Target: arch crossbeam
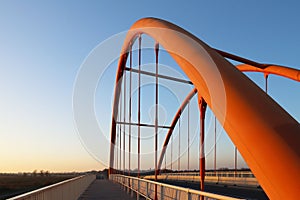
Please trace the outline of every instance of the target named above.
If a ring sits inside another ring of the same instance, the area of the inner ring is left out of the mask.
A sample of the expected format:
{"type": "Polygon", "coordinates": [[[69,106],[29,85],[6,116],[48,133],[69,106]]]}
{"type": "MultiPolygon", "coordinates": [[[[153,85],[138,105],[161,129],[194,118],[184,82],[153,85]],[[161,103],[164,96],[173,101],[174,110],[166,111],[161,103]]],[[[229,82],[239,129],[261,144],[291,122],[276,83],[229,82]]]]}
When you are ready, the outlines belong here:
{"type": "Polygon", "coordinates": [[[262,69],[248,64],[241,64],[236,66],[240,71],[245,72],[260,72],[268,75],[271,74],[282,76],[296,81],[299,82],[300,82],[300,72],[299,70],[283,66],[273,65],[269,65],[262,69]]]}

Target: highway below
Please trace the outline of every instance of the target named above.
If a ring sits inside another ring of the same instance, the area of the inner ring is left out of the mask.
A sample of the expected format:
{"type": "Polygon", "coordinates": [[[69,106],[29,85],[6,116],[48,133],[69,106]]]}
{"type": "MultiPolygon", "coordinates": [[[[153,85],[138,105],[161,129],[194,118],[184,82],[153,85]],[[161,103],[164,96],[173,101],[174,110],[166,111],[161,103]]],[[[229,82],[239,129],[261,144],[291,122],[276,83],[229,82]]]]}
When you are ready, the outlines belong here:
{"type": "MultiPolygon", "coordinates": [[[[227,196],[246,199],[253,200],[267,200],[269,199],[265,193],[261,188],[249,187],[236,186],[224,185],[212,183],[205,183],[205,191],[208,192],[227,196]]],[[[199,182],[189,182],[183,181],[163,180],[159,180],[159,182],[160,182],[168,184],[175,185],[188,188],[193,189],[199,190],[199,182]]]]}

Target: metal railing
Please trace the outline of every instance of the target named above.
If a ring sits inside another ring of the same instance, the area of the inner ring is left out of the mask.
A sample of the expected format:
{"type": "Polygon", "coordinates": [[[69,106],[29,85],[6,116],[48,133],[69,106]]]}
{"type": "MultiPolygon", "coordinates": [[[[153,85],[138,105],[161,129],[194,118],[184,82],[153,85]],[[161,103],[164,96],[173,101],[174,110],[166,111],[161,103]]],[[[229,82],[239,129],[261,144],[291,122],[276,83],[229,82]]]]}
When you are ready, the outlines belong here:
{"type": "MultiPolygon", "coordinates": [[[[251,187],[259,187],[260,185],[257,180],[251,172],[246,172],[240,171],[235,173],[234,171],[230,171],[226,172],[206,172],[205,177],[205,182],[222,184],[227,185],[233,185],[251,187]]],[[[199,172],[182,172],[178,173],[163,173],[158,176],[158,180],[164,180],[183,181],[200,182],[199,172]]],[[[150,175],[143,177],[146,179],[154,180],[154,175],[150,175]]]]}
{"type": "Polygon", "coordinates": [[[200,191],[187,188],[175,186],[167,184],[152,181],[144,179],[116,174],[110,174],[109,179],[120,184],[129,191],[136,192],[138,199],[140,195],[146,199],[155,199],[155,187],[157,187],[157,199],[164,200],[173,200],[177,199],[188,200],[197,200],[201,199],[210,200],[214,199],[221,200],[239,200],[236,198],[230,197],[211,193],[205,192],[200,191]]]}
{"type": "Polygon", "coordinates": [[[78,199],[80,196],[86,189],[96,178],[96,177],[97,176],[89,174],[91,175],[84,175],[80,176],[70,179],[51,185],[42,188],[23,194],[19,195],[9,199],[10,200],[53,200],[51,199],[60,200],[71,200],[78,199]]]}
{"type": "MultiPolygon", "coordinates": [[[[255,178],[254,174],[250,171],[206,171],[205,174],[205,176],[211,176],[228,177],[236,177],[251,178],[255,178]]],[[[160,173],[163,175],[180,176],[199,176],[199,171],[197,172],[181,172],[173,173],[175,172],[169,173],[160,173]]]]}

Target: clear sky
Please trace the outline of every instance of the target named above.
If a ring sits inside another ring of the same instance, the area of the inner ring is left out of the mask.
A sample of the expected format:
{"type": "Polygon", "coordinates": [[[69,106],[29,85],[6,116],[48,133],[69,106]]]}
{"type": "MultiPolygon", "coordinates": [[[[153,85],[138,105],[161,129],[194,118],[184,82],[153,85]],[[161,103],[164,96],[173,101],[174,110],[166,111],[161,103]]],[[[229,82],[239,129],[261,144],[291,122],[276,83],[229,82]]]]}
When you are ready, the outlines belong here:
{"type": "MultiPolygon", "coordinates": [[[[82,171],[94,169],[104,169],[106,161],[100,162],[86,150],[76,130],[73,118],[72,103],[73,87],[78,72],[83,61],[98,44],[115,34],[125,31],[137,20],[144,17],[155,17],[164,19],[174,23],[189,31],[211,46],[226,51],[260,62],[280,64],[300,69],[300,42],[299,13],[300,3],[296,1],[181,1],[32,1],[0,0],[0,142],[0,172],[12,172],[40,170],[59,171],[82,171]]],[[[300,108],[299,104],[300,92],[299,84],[293,81],[271,75],[269,94],[296,119],[300,121],[300,108]]],[[[233,150],[233,146],[226,148],[226,152],[219,162],[219,166],[232,166],[233,150]]],[[[110,103],[103,112],[96,111],[99,121],[103,118],[110,119],[110,103]]],[[[99,159],[108,157],[108,149],[99,142],[99,159]]],[[[112,67],[105,72],[109,82],[113,83],[116,69],[112,67]]],[[[264,76],[255,74],[249,76],[262,86],[264,76]]],[[[225,133],[221,135],[220,146],[226,146],[230,143],[225,133]]],[[[110,126],[105,124],[103,130],[109,138],[109,130],[110,126]]],[[[112,85],[108,85],[108,91],[112,91],[112,85]]],[[[107,94],[111,99],[111,94],[107,92],[107,94]]],[[[149,168],[150,164],[143,167],[149,168]]]]}

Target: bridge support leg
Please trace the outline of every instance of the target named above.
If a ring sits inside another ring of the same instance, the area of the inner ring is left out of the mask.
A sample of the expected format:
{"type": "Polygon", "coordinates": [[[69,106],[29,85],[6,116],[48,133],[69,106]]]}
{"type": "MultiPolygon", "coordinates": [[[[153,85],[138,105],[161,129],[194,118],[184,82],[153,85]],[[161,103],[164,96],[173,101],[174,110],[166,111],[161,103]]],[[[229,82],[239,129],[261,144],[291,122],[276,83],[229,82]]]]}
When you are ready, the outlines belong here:
{"type": "MultiPolygon", "coordinates": [[[[204,187],[205,171],[205,160],[204,143],[205,125],[205,113],[207,105],[207,104],[203,98],[201,98],[203,97],[199,98],[200,120],[200,143],[199,141],[200,147],[200,161],[199,165],[200,169],[199,168],[200,174],[200,190],[203,191],[204,191],[204,187]]],[[[200,198],[203,199],[203,196],[200,198]]]]}

